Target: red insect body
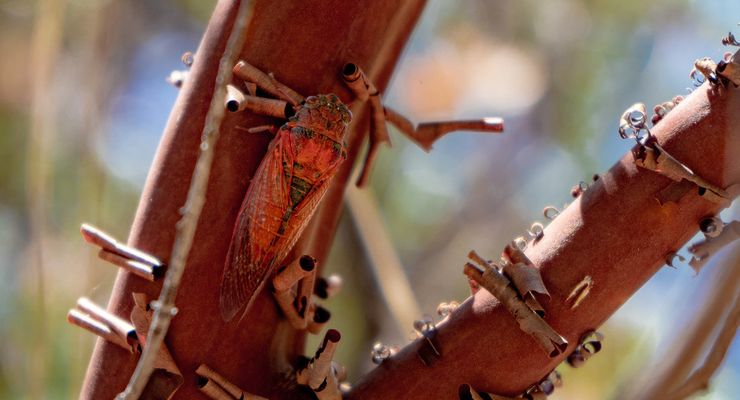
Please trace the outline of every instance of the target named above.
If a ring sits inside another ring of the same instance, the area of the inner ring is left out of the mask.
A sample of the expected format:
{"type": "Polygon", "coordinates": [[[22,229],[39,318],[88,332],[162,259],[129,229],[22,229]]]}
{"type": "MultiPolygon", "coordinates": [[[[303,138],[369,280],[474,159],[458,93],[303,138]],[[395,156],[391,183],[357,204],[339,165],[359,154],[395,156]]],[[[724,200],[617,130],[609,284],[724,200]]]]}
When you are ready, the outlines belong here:
{"type": "Polygon", "coordinates": [[[297,109],[295,116],[290,118],[278,131],[254,176],[241,207],[234,230],[222,279],[220,299],[220,309],[223,319],[227,321],[233,318],[242,307],[249,308],[257,292],[262,288],[276,266],[283,261],[300,236],[325,193],[331,180],[346,157],[346,147],[343,140],[346,129],[351,119],[351,114],[347,108],[334,94],[308,97],[297,109]]]}

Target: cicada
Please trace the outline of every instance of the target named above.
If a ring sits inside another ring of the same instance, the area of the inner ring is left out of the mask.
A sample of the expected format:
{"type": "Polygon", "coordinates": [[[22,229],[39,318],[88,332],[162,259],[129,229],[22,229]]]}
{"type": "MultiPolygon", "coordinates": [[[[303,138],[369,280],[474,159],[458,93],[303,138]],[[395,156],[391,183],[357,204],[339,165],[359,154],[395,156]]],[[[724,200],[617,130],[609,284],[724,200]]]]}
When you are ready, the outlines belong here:
{"type": "Polygon", "coordinates": [[[327,190],[330,182],[347,156],[344,136],[351,119],[351,113],[335,94],[310,96],[295,107],[295,114],[278,130],[252,180],[240,209],[234,229],[222,279],[220,298],[220,310],[224,321],[230,321],[244,306],[246,312],[274,269],[282,262],[294,245],[314,213],[327,190]]]}

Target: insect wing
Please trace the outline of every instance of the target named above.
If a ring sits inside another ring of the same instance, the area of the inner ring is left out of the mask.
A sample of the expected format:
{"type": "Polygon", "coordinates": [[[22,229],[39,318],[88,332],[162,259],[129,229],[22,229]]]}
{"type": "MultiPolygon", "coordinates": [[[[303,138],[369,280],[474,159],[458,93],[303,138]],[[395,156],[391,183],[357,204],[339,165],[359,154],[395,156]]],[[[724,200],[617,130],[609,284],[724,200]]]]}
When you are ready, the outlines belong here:
{"type": "Polygon", "coordinates": [[[293,166],[293,160],[290,135],[287,130],[281,129],[271,144],[265,157],[255,173],[237,218],[222,279],[220,298],[220,310],[224,321],[231,320],[243,306],[249,307],[255,295],[264,283],[276,256],[276,244],[282,240],[279,231],[283,216],[290,204],[289,192],[292,169],[285,170],[287,166],[293,166]]]}
{"type": "Polygon", "coordinates": [[[347,157],[343,155],[341,158],[337,158],[335,162],[327,168],[319,178],[315,182],[310,192],[304,197],[302,201],[295,206],[293,213],[286,227],[284,236],[280,238],[276,246],[276,260],[280,261],[284,259],[295,244],[310,220],[328,189],[331,179],[337,172],[342,162],[347,157]]]}

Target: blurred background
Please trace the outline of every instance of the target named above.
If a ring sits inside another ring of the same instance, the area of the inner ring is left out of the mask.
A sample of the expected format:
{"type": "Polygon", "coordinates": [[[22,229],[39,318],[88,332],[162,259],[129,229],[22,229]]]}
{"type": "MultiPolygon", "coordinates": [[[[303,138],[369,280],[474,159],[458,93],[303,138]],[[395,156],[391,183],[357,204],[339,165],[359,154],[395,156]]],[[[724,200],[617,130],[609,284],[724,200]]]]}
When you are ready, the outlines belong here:
{"type": "MultiPolygon", "coordinates": [[[[608,168],[631,147],[616,135],[617,117],[635,100],[651,105],[688,93],[692,84],[687,76],[695,59],[706,55],[718,60],[726,50],[719,41],[729,30],[740,31],[740,3],[734,0],[680,1],[596,0],[514,0],[453,2],[430,0],[385,95],[386,102],[416,121],[501,115],[506,121],[506,133],[499,136],[457,133],[439,141],[428,155],[392,130],[393,148],[382,150],[372,178],[371,194],[377,199],[386,229],[412,286],[419,311],[433,315],[439,301],[464,300],[469,290],[460,269],[470,248],[491,256],[542,217],[542,207],[570,202],[570,187],[608,168]]],[[[164,82],[173,69],[182,69],[181,53],[195,50],[215,1],[171,0],[154,2],[75,0],[0,0],[0,158],[5,166],[0,175],[0,398],[77,398],[94,341],[93,336],[65,323],[66,312],[81,295],[105,305],[116,271],[97,259],[94,250],[83,243],[78,232],[80,222],[89,222],[125,239],[146,175],[178,90],[164,82]]],[[[602,329],[606,336],[605,349],[579,370],[561,367],[566,385],[556,392],[555,399],[610,399],[670,352],[671,346],[691,324],[703,298],[712,292],[719,269],[739,260],[736,246],[721,253],[697,277],[686,264],[660,270],[602,329]]],[[[344,276],[346,288],[326,305],[333,311],[333,325],[345,334],[337,359],[348,366],[351,380],[372,367],[368,353],[374,341],[402,345],[415,335],[411,326],[401,326],[393,319],[374,278],[349,213],[345,211],[327,268],[344,276]]],[[[733,346],[705,399],[735,399],[740,375],[740,348],[733,346]]],[[[723,213],[724,220],[740,218],[737,206],[723,213]]]]}

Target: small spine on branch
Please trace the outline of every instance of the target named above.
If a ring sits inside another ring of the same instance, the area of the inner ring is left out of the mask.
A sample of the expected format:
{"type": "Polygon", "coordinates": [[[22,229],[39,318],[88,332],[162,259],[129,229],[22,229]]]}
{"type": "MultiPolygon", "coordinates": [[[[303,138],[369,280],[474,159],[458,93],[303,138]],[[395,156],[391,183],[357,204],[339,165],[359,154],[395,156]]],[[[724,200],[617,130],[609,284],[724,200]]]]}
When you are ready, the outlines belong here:
{"type": "Polygon", "coordinates": [[[417,353],[420,359],[426,366],[430,366],[442,357],[442,350],[437,338],[437,330],[435,325],[430,316],[425,316],[419,320],[415,320],[413,326],[419,337],[423,339],[417,353]]]}
{"type": "Polygon", "coordinates": [[[370,353],[371,360],[374,364],[379,365],[383,362],[388,359],[399,351],[399,348],[396,346],[391,346],[385,345],[380,342],[376,342],[373,346],[370,353]]]}

